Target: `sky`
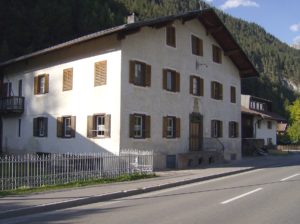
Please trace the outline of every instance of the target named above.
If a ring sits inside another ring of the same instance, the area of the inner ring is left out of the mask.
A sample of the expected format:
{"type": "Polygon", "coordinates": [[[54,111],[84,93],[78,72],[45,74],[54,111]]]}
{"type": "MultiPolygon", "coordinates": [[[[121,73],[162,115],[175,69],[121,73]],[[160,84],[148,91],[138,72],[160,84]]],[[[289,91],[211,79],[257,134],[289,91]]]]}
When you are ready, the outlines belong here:
{"type": "Polygon", "coordinates": [[[300,43],[300,0],[234,0],[205,0],[206,2],[215,7],[222,10],[226,13],[238,18],[240,18],[249,22],[253,22],[261,26],[269,33],[273,35],[283,42],[284,42],[290,45],[294,43],[300,43]]]}

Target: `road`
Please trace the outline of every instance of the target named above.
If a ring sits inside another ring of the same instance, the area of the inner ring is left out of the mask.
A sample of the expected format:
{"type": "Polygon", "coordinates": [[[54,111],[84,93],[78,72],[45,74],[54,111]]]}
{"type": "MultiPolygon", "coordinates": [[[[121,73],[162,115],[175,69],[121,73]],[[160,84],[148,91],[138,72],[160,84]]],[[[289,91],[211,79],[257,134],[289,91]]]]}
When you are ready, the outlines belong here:
{"type": "Polygon", "coordinates": [[[216,224],[220,223],[225,224],[296,224],[300,223],[300,165],[295,165],[281,166],[255,170],[250,172],[183,186],[116,200],[107,202],[92,204],[74,208],[4,220],[0,220],[5,224],[14,223],[87,223],[121,224],[145,223],[166,224],[183,223],[216,224]]]}

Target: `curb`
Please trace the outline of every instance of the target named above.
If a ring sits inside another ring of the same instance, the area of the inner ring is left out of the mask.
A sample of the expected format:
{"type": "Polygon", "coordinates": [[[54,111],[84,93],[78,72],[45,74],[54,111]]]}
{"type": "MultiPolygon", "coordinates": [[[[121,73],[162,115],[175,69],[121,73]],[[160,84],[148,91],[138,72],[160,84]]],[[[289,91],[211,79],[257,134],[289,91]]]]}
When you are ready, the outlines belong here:
{"type": "Polygon", "coordinates": [[[76,207],[89,204],[107,201],[135,195],[166,189],[194,183],[223,177],[237,174],[247,172],[258,169],[258,167],[252,167],[245,169],[218,174],[213,175],[209,176],[183,180],[175,182],[152,186],[139,189],[134,189],[123,191],[115,192],[107,194],[96,195],[77,199],[58,202],[33,206],[25,208],[10,210],[4,212],[0,212],[0,219],[6,219],[15,217],[19,216],[30,215],[38,213],[47,212],[64,209],[76,207]]]}

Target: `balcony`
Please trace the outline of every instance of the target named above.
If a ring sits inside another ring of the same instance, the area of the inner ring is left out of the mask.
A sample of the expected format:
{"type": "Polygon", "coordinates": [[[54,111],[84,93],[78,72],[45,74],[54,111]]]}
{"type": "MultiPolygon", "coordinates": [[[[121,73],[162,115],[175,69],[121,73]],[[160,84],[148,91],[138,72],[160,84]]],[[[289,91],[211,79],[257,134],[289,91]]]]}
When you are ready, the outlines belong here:
{"type": "Polygon", "coordinates": [[[7,97],[1,97],[0,100],[0,113],[1,115],[8,114],[22,114],[24,111],[24,102],[25,98],[24,97],[14,96],[11,96],[7,97]]]}

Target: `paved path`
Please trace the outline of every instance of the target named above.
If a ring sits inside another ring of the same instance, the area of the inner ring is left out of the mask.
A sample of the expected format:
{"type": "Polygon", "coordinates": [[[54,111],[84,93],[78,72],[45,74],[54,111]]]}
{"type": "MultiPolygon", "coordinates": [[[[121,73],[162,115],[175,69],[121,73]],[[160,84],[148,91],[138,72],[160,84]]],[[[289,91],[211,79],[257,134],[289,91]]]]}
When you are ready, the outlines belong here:
{"type": "Polygon", "coordinates": [[[153,191],[182,185],[201,181],[248,171],[258,168],[272,166],[284,166],[291,163],[299,163],[300,159],[300,155],[295,155],[291,156],[272,156],[243,159],[243,160],[217,166],[199,169],[183,170],[156,172],[159,177],[154,178],[129,182],[116,183],[85,187],[68,189],[38,193],[20,196],[13,196],[2,198],[0,198],[0,219],[28,214],[61,209],[99,202],[153,191]]]}

